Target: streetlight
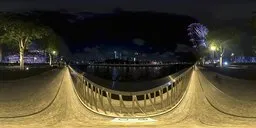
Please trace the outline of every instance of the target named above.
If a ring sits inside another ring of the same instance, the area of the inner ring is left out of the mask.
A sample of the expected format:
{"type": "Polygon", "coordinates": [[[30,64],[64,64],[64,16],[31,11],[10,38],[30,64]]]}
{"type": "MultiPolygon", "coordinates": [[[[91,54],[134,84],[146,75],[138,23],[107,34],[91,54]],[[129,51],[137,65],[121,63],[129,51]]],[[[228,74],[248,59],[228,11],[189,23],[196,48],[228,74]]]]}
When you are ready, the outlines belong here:
{"type": "Polygon", "coordinates": [[[34,59],[34,64],[36,62],[37,58],[37,57],[32,58],[34,59]]]}
{"type": "Polygon", "coordinates": [[[234,55],[236,54],[232,53],[231,54],[231,62],[235,61],[234,60],[234,55]]]}
{"type": "Polygon", "coordinates": [[[52,51],[52,54],[55,55],[56,53],[56,51],[52,51]]]}
{"type": "Polygon", "coordinates": [[[216,51],[217,47],[213,45],[210,47],[211,51],[216,51]]]}

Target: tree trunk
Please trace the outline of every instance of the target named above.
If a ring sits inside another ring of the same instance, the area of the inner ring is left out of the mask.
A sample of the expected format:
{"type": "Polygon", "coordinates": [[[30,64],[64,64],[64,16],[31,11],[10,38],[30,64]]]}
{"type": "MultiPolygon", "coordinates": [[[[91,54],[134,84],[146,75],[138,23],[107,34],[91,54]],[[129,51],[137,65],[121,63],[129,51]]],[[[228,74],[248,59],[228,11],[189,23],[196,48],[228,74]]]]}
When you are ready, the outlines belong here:
{"type": "Polygon", "coordinates": [[[49,65],[52,66],[52,56],[50,52],[49,55],[49,65]]]}
{"type": "Polygon", "coordinates": [[[223,67],[223,55],[221,53],[220,58],[220,62],[219,60],[220,64],[220,67],[223,67]]]}
{"type": "Polygon", "coordinates": [[[225,48],[223,47],[221,48],[220,59],[220,67],[223,67],[223,58],[225,50],[225,48]]]}
{"type": "Polygon", "coordinates": [[[25,69],[24,62],[24,57],[25,45],[26,41],[23,39],[21,39],[19,43],[19,47],[20,57],[19,59],[20,63],[20,70],[24,70],[25,69]]]}
{"type": "Polygon", "coordinates": [[[0,46],[0,62],[2,62],[3,54],[1,53],[3,53],[1,45],[0,46]]]}
{"type": "Polygon", "coordinates": [[[202,64],[204,67],[205,63],[205,57],[203,55],[202,60],[202,64]]]}
{"type": "Polygon", "coordinates": [[[20,64],[20,70],[24,70],[25,69],[24,64],[24,48],[20,48],[20,60],[19,58],[20,64]]]}

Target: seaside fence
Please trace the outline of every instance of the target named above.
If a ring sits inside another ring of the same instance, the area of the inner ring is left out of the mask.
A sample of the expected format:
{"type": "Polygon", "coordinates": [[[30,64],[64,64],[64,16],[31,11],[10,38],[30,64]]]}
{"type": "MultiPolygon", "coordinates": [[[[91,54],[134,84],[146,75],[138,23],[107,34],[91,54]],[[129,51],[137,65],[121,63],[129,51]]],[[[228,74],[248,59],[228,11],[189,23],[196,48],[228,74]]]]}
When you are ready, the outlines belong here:
{"type": "Polygon", "coordinates": [[[159,115],[171,110],[177,106],[184,96],[187,89],[192,72],[193,68],[187,68],[183,70],[172,75],[166,76],[171,80],[163,85],[159,85],[158,87],[144,91],[132,92],[118,91],[107,88],[97,84],[97,82],[94,82],[86,78],[83,73],[79,73],[69,66],[70,73],[74,84],[74,89],[79,99],[84,106],[90,110],[96,113],[107,116],[114,117],[147,117],[159,115]]]}

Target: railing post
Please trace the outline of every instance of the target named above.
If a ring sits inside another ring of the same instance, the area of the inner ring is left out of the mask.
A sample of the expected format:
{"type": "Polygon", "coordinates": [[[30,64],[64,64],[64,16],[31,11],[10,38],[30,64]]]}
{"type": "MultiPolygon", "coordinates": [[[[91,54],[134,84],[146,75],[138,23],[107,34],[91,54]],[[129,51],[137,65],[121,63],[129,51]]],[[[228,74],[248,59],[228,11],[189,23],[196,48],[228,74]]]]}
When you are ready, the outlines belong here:
{"type": "Polygon", "coordinates": [[[148,93],[149,99],[150,102],[152,107],[153,107],[154,111],[156,111],[156,109],[152,100],[151,93],[148,93]]]}
{"type": "Polygon", "coordinates": [[[169,104],[169,85],[167,86],[166,87],[167,98],[166,100],[167,104],[166,102],[168,108],[169,104]]]}
{"type": "Polygon", "coordinates": [[[83,94],[82,92],[83,97],[83,100],[86,101],[86,97],[85,88],[85,80],[83,80],[82,89],[83,94]]]}
{"type": "Polygon", "coordinates": [[[135,103],[135,98],[133,94],[132,96],[132,115],[134,115],[135,103]]]}
{"type": "Polygon", "coordinates": [[[122,95],[119,94],[119,98],[120,110],[120,114],[122,114],[122,101],[123,103],[122,99],[122,95]]]}
{"type": "Polygon", "coordinates": [[[175,82],[177,82],[176,85],[176,101],[179,97],[179,90],[180,78],[175,82]]]}
{"type": "Polygon", "coordinates": [[[114,111],[116,113],[113,109],[114,109],[112,105],[112,100],[111,96],[112,94],[108,92],[106,92],[107,96],[110,106],[109,110],[110,112],[114,111]]]}
{"type": "Polygon", "coordinates": [[[104,107],[103,100],[103,90],[101,90],[98,88],[99,93],[100,91],[99,99],[103,110],[106,115],[106,111],[104,107]]]}
{"type": "Polygon", "coordinates": [[[161,108],[163,108],[163,91],[162,87],[159,91],[161,102],[161,108]]]}
{"type": "Polygon", "coordinates": [[[93,86],[94,85],[90,84],[90,88],[91,86],[90,91],[91,89],[90,94],[90,104],[92,109],[93,107],[93,86]]]}
{"type": "Polygon", "coordinates": [[[89,94],[87,93],[89,93],[88,89],[90,88],[88,86],[89,84],[87,80],[86,85],[86,89],[85,87],[86,91],[85,89],[86,93],[86,104],[89,105],[89,94]]]}
{"type": "Polygon", "coordinates": [[[97,99],[98,91],[97,93],[97,88],[95,86],[95,91],[93,91],[94,93],[94,97],[93,97],[96,110],[98,111],[97,99]]]}
{"type": "Polygon", "coordinates": [[[144,107],[146,113],[146,94],[144,94],[144,107]]]}
{"type": "Polygon", "coordinates": [[[174,88],[173,86],[174,96],[174,104],[176,102],[176,98],[177,86],[176,82],[174,82],[174,88]]]}
{"type": "Polygon", "coordinates": [[[172,104],[173,100],[174,95],[173,97],[174,89],[174,85],[173,87],[174,84],[172,82],[171,87],[171,91],[170,89],[171,93],[171,96],[170,101],[171,99],[170,104],[172,104]]]}
{"type": "Polygon", "coordinates": [[[156,92],[154,90],[154,104],[156,104],[156,92]]]}

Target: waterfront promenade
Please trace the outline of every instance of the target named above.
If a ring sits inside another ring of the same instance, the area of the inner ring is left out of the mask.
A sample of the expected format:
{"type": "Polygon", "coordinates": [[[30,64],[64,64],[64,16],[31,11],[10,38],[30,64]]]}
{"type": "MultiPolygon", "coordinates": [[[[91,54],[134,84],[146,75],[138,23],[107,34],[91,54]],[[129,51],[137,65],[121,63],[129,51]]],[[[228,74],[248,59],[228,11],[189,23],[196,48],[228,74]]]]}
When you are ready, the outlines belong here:
{"type": "Polygon", "coordinates": [[[235,97],[231,97],[226,94],[227,89],[221,91],[208,81],[198,68],[192,72],[188,87],[183,99],[181,101],[177,106],[177,107],[168,112],[150,118],[156,121],[151,122],[143,122],[139,123],[127,122],[113,122],[114,117],[103,116],[93,112],[84,107],[76,95],[74,85],[68,69],[64,68],[63,70],[57,71],[57,70],[48,72],[25,80],[19,80],[12,82],[1,82],[0,117],[0,128],[43,128],[48,127],[57,128],[104,127],[146,127],[144,128],[153,127],[176,127],[186,127],[190,128],[201,127],[217,128],[222,127],[228,128],[241,127],[250,127],[252,128],[256,126],[256,120],[255,101],[246,101],[235,97]],[[44,84],[36,83],[43,78],[44,84]],[[29,84],[21,84],[21,81],[29,82],[29,84]],[[247,106],[246,110],[239,108],[247,106]],[[23,86],[19,88],[15,88],[14,86],[23,86]],[[36,86],[40,86],[40,88],[32,88],[36,86]],[[17,94],[22,96],[14,96],[17,94]],[[12,83],[16,85],[11,86],[12,83]]]}

